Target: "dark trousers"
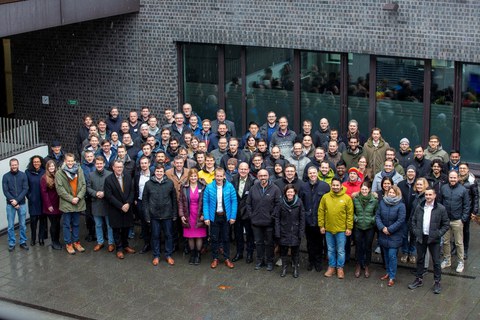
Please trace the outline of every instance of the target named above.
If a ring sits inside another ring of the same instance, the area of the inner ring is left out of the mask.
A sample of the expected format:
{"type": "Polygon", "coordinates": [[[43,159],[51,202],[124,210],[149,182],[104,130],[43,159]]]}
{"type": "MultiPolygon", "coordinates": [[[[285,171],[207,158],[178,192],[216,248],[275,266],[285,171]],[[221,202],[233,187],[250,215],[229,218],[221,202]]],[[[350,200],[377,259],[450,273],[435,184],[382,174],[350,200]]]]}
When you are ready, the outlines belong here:
{"type": "Polygon", "coordinates": [[[44,240],[46,237],[45,231],[46,229],[47,219],[46,215],[31,215],[30,218],[31,236],[31,240],[35,242],[37,237],[37,226],[39,223],[38,238],[40,240],[44,240]]]}
{"type": "Polygon", "coordinates": [[[468,254],[469,245],[470,237],[470,217],[463,225],[463,240],[464,250],[464,254],[468,254]]]}
{"type": "Polygon", "coordinates": [[[273,235],[273,226],[256,226],[252,225],[257,253],[257,263],[260,263],[265,260],[267,264],[273,263],[274,256],[273,235]]]}
{"type": "Polygon", "coordinates": [[[125,248],[129,246],[128,240],[128,236],[130,228],[131,227],[125,227],[123,228],[112,228],[113,230],[113,234],[115,242],[117,252],[121,251],[125,248]]]}
{"type": "Polygon", "coordinates": [[[89,236],[96,236],[95,227],[95,223],[92,212],[92,201],[90,197],[86,197],[85,199],[86,205],[85,216],[85,220],[86,226],[88,233],[89,236]]]}
{"type": "Polygon", "coordinates": [[[140,219],[141,223],[141,232],[143,235],[144,244],[146,245],[150,245],[151,241],[151,233],[150,226],[146,221],[143,212],[142,200],[137,200],[137,206],[136,204],[137,212],[137,217],[140,219]]]}
{"type": "Polygon", "coordinates": [[[306,238],[309,263],[315,266],[320,267],[322,264],[323,245],[325,236],[321,234],[318,226],[305,226],[305,232],[306,238]]]}
{"type": "Polygon", "coordinates": [[[230,255],[229,236],[229,225],[227,220],[225,214],[221,215],[215,215],[215,220],[211,223],[210,230],[210,234],[212,249],[212,259],[218,259],[220,245],[223,249],[225,259],[229,259],[230,255]]]}
{"type": "Polygon", "coordinates": [[[48,219],[50,220],[50,234],[52,243],[59,243],[61,226],[61,220],[62,216],[61,214],[57,214],[55,215],[48,215],[48,219]]]}
{"type": "Polygon", "coordinates": [[[280,245],[280,253],[282,261],[282,266],[285,261],[286,261],[288,255],[288,251],[290,248],[291,252],[291,257],[294,264],[294,265],[298,265],[299,261],[299,246],[288,246],[280,245]]]}
{"type": "Polygon", "coordinates": [[[427,244],[428,236],[424,235],[422,241],[422,243],[416,242],[417,258],[417,267],[416,278],[423,278],[423,274],[425,266],[424,264],[425,260],[425,255],[428,249],[432,258],[433,262],[434,270],[434,281],[441,281],[441,271],[440,248],[440,242],[431,243],[427,244]]]}
{"type": "Polygon", "coordinates": [[[244,250],[245,246],[245,239],[246,241],[246,248],[247,254],[252,255],[254,250],[254,239],[253,232],[250,220],[246,219],[247,220],[236,220],[234,226],[235,237],[237,254],[243,255],[244,250]],[[244,229],[246,233],[246,240],[244,237],[244,229]]]}
{"type": "Polygon", "coordinates": [[[163,233],[165,241],[165,258],[171,257],[173,252],[173,236],[172,232],[173,228],[173,219],[151,219],[151,227],[152,231],[151,236],[151,245],[154,258],[159,258],[161,249],[161,233],[163,233]]]}
{"type": "Polygon", "coordinates": [[[355,229],[354,235],[356,244],[355,252],[356,262],[362,266],[362,267],[369,266],[371,262],[372,252],[372,248],[373,240],[375,232],[375,228],[371,228],[366,230],[355,229]]]}

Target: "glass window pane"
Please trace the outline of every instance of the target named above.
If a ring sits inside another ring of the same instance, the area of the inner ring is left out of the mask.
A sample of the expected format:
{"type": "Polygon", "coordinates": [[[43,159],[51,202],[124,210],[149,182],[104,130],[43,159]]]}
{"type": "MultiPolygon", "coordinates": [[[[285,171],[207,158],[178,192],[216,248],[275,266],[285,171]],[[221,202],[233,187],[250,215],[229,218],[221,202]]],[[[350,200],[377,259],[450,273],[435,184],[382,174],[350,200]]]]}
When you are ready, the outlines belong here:
{"type": "Polygon", "coordinates": [[[293,50],[289,49],[282,49],[251,47],[247,47],[246,52],[247,74],[246,78],[247,86],[247,123],[251,121],[256,121],[261,125],[266,122],[266,118],[267,112],[271,110],[275,112],[278,118],[285,115],[289,120],[290,128],[293,128],[293,72],[292,68],[293,62],[293,50]]]}
{"type": "Polygon", "coordinates": [[[328,119],[331,128],[335,128],[339,129],[340,113],[340,54],[331,53],[301,52],[301,120],[312,120],[314,131],[319,128],[319,123],[320,119],[324,118],[328,119]]]}
{"type": "Polygon", "coordinates": [[[463,67],[462,80],[462,98],[461,121],[460,144],[461,159],[469,162],[479,162],[480,154],[480,70],[480,65],[465,64],[463,67]]]}
{"type": "Polygon", "coordinates": [[[418,144],[422,141],[423,115],[423,96],[424,74],[423,60],[404,59],[380,57],[377,60],[376,76],[377,80],[376,99],[376,126],[382,130],[382,137],[393,147],[398,147],[400,139],[404,137],[408,138],[411,146],[418,144]]]}
{"type": "Polygon", "coordinates": [[[348,98],[348,120],[357,120],[360,132],[367,137],[368,133],[369,105],[369,100],[370,56],[361,54],[351,54],[349,57],[349,62],[348,69],[349,75],[348,98]]]}
{"type": "Polygon", "coordinates": [[[184,101],[192,105],[194,111],[198,113],[202,119],[206,118],[215,120],[218,107],[218,61],[217,46],[213,45],[193,44],[184,44],[184,101]]]}
{"type": "Polygon", "coordinates": [[[235,125],[235,130],[238,136],[241,132],[243,120],[242,117],[242,93],[241,70],[241,46],[225,46],[225,106],[227,118],[233,121],[235,125]]]}
{"type": "Polygon", "coordinates": [[[432,74],[431,97],[430,130],[430,135],[435,135],[439,137],[441,142],[442,148],[447,152],[451,151],[452,143],[453,107],[453,100],[454,66],[453,62],[442,60],[432,60],[432,74]]]}

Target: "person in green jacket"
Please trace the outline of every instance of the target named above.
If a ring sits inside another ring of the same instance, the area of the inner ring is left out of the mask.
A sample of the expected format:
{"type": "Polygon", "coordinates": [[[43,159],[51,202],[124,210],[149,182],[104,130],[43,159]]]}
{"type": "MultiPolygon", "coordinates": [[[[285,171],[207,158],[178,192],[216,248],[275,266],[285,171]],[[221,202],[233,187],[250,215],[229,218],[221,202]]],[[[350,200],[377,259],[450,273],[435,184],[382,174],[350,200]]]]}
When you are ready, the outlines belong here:
{"type": "Polygon", "coordinates": [[[342,184],[339,178],[335,177],[331,180],[331,191],[322,197],[318,210],[318,223],[321,234],[326,234],[326,238],[328,250],[328,259],[329,267],[324,275],[331,278],[336,272],[339,279],[344,279],[345,249],[346,237],[351,235],[353,227],[354,208],[352,199],[346,193],[346,189],[342,184]]]}
{"type": "Polygon", "coordinates": [[[321,162],[318,174],[318,179],[321,181],[325,182],[330,185],[334,176],[335,176],[335,173],[331,167],[330,169],[330,166],[329,162],[324,160],[324,161],[321,162]]]}
{"type": "Polygon", "coordinates": [[[354,234],[356,245],[356,260],[357,262],[355,270],[355,277],[359,278],[362,269],[364,269],[364,275],[366,279],[370,277],[369,265],[371,261],[372,251],[372,245],[375,232],[375,216],[378,205],[378,200],[371,192],[371,182],[364,182],[361,184],[360,193],[353,199],[354,207],[354,224],[355,230],[354,234]]]}

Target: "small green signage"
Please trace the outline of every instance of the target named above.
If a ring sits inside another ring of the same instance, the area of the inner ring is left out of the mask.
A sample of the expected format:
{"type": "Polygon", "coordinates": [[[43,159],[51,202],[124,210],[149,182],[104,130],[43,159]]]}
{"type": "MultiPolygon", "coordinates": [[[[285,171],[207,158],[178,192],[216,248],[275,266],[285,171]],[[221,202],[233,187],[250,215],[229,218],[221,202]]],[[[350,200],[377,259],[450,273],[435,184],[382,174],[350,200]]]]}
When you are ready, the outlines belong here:
{"type": "Polygon", "coordinates": [[[71,105],[78,105],[78,100],[68,100],[68,104],[71,105]]]}

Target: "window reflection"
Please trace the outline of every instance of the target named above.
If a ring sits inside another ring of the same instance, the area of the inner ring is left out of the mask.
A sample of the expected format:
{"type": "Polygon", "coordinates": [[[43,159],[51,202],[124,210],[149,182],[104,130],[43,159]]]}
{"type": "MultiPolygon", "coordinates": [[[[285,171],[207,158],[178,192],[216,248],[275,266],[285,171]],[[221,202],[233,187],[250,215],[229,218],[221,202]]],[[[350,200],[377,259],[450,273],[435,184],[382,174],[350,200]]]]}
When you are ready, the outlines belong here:
{"type": "Polygon", "coordinates": [[[369,72],[370,64],[370,55],[352,54],[349,60],[348,70],[349,74],[348,97],[348,120],[358,120],[360,133],[364,134],[368,132],[369,106],[369,82],[370,76],[369,72]]]}
{"type": "Polygon", "coordinates": [[[242,93],[241,70],[241,46],[226,46],[225,49],[225,109],[228,119],[233,121],[235,125],[235,129],[237,133],[241,133],[242,123],[242,93]]]}
{"type": "Polygon", "coordinates": [[[477,162],[480,157],[480,85],[480,65],[463,64],[462,91],[461,126],[460,141],[461,160],[477,162]]]}

